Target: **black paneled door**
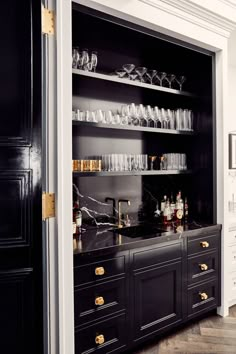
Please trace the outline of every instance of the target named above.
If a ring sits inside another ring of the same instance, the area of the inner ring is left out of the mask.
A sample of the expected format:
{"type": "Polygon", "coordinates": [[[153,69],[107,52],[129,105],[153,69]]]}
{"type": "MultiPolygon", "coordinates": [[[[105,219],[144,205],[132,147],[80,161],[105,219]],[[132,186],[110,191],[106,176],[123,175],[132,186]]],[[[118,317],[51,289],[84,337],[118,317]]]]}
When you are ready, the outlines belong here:
{"type": "Polygon", "coordinates": [[[0,46],[1,50],[0,61],[0,354],[14,354],[43,353],[42,336],[42,262],[41,197],[42,193],[41,186],[41,4],[39,0],[11,0],[10,2],[2,1],[0,15],[0,46]]]}

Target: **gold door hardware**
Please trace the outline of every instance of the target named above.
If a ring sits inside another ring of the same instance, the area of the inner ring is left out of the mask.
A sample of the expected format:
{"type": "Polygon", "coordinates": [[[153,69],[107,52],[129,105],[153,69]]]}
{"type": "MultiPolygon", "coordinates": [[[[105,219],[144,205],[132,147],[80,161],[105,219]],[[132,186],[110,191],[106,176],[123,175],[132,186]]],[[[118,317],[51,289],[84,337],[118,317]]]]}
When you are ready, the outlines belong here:
{"type": "Polygon", "coordinates": [[[199,295],[202,301],[203,300],[207,300],[208,298],[208,297],[207,293],[203,292],[202,294],[200,291],[199,295]]]}
{"type": "Polygon", "coordinates": [[[204,241],[200,242],[201,247],[204,248],[208,248],[209,247],[209,243],[207,241],[204,241]]]}
{"type": "Polygon", "coordinates": [[[97,267],[95,270],[95,275],[102,276],[100,275],[104,275],[105,271],[106,270],[102,267],[97,267]]]}
{"type": "Polygon", "coordinates": [[[43,192],[42,197],[42,219],[45,220],[49,218],[55,217],[55,193],[49,193],[43,192]]]}
{"type": "Polygon", "coordinates": [[[48,9],[43,6],[42,7],[42,32],[43,34],[54,35],[55,25],[55,16],[53,11],[48,9]]]}
{"type": "Polygon", "coordinates": [[[104,335],[100,334],[102,335],[97,335],[95,338],[95,343],[99,345],[103,344],[105,341],[104,335]]]}
{"type": "Polygon", "coordinates": [[[208,270],[208,265],[206,264],[199,264],[199,266],[201,270],[201,271],[205,271],[208,270]]]}
{"type": "Polygon", "coordinates": [[[99,306],[104,305],[104,298],[102,297],[96,297],[95,300],[95,305],[99,306]]]}

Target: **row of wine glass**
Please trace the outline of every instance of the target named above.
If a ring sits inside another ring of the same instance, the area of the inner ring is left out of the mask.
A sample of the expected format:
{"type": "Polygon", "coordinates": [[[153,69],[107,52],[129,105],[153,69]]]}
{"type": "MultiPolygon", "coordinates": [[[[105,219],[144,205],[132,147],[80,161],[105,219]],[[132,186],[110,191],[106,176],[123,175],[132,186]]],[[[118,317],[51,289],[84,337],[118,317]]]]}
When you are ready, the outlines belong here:
{"type": "Polygon", "coordinates": [[[161,72],[154,69],[149,69],[145,67],[137,67],[136,68],[134,64],[124,64],[121,69],[118,69],[115,71],[119,78],[127,78],[134,81],[137,80],[143,83],[148,83],[153,85],[166,86],[170,88],[174,88],[177,89],[182,90],[183,85],[186,80],[186,77],[182,75],[178,76],[174,74],[169,74],[165,72],[161,72]]]}
{"type": "Polygon", "coordinates": [[[104,111],[100,109],[93,111],[86,110],[85,112],[78,109],[72,111],[72,119],[74,120],[112,125],[123,125],[147,127],[154,128],[169,129],[187,131],[193,131],[193,110],[180,108],[175,110],[161,108],[157,107],[145,106],[141,104],[137,105],[132,103],[127,105],[122,105],[120,110],[112,111],[113,110],[104,111]]]}
{"type": "Polygon", "coordinates": [[[90,55],[88,49],[82,49],[82,51],[80,51],[79,47],[73,47],[72,52],[72,68],[88,71],[96,71],[96,69],[98,62],[98,55],[96,51],[91,51],[90,55]]]}

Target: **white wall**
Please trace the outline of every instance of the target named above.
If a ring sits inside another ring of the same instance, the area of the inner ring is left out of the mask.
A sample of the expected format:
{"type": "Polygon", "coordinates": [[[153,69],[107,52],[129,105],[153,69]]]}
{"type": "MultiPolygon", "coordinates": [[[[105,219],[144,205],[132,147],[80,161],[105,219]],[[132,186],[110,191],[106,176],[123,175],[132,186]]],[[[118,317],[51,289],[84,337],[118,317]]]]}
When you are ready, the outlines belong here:
{"type": "Polygon", "coordinates": [[[230,131],[232,130],[236,130],[236,30],[234,30],[231,35],[229,41],[229,45],[228,49],[229,49],[228,56],[229,68],[228,66],[229,87],[229,127],[230,131]]]}

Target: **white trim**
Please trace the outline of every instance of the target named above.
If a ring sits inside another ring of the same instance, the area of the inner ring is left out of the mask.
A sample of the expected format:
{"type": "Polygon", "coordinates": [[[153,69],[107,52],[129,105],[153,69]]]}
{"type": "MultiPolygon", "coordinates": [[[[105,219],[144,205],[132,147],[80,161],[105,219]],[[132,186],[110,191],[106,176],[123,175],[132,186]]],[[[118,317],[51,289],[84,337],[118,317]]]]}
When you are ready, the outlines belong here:
{"type": "Polygon", "coordinates": [[[216,13],[199,5],[197,5],[189,0],[139,0],[139,1],[161,10],[174,16],[178,17],[183,20],[211,31],[217,34],[227,38],[230,36],[230,32],[235,28],[236,23],[226,18],[220,14],[216,14],[216,13]]]}
{"type": "Polygon", "coordinates": [[[234,0],[217,0],[220,1],[230,7],[234,9],[235,11],[236,9],[236,1],[234,0]]]}
{"type": "Polygon", "coordinates": [[[57,147],[58,151],[57,158],[57,176],[58,180],[57,201],[58,250],[58,271],[59,311],[58,315],[59,327],[59,352],[56,354],[74,354],[74,308],[73,295],[74,291],[73,286],[73,253],[72,230],[72,169],[71,165],[72,161],[72,126],[71,122],[72,100],[72,80],[71,57],[72,48],[71,33],[71,1],[65,0],[57,0],[57,13],[56,17],[57,41],[57,121],[57,147]]]}

